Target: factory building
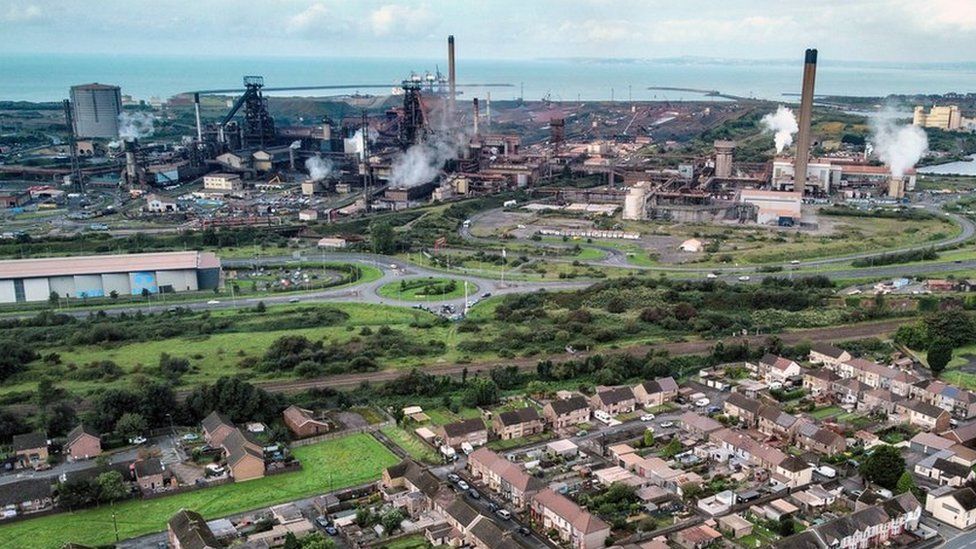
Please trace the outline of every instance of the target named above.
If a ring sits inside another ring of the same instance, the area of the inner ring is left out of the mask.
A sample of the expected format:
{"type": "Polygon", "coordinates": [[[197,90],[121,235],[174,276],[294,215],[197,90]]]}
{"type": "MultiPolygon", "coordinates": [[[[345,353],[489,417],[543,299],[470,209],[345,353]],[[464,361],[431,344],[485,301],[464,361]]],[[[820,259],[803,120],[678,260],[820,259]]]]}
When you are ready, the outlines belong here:
{"type": "Polygon", "coordinates": [[[54,292],[61,297],[79,298],[109,296],[114,292],[120,295],[141,295],[145,289],[152,294],[213,289],[219,287],[221,278],[221,262],[212,252],[179,252],[46,258],[0,261],[0,303],[13,303],[47,301],[54,292]]]}
{"type": "MultiPolygon", "coordinates": [[[[874,166],[843,159],[820,158],[811,160],[807,165],[806,185],[804,190],[807,194],[824,195],[849,191],[868,191],[868,194],[880,195],[883,190],[888,188],[889,181],[892,177],[891,170],[886,166],[874,166]]],[[[792,159],[778,158],[773,161],[772,188],[781,191],[794,191],[794,165],[792,159]]],[[[913,191],[916,183],[916,170],[908,169],[904,176],[904,190],[913,191]]]]}
{"type": "Polygon", "coordinates": [[[93,83],[70,87],[70,100],[72,107],[72,117],[76,138],[99,138],[116,139],[119,134],[118,118],[122,111],[122,102],[120,88],[116,86],[93,83]]]}
{"type": "Polygon", "coordinates": [[[801,193],[771,191],[750,189],[743,189],[740,193],[740,203],[755,206],[757,215],[756,221],[760,224],[776,224],[782,226],[792,226],[800,222],[802,197],[801,193]]]}
{"type": "Polygon", "coordinates": [[[204,189],[213,191],[232,192],[238,192],[243,190],[243,184],[240,175],[225,173],[214,173],[203,176],[204,189]]]}
{"type": "Polygon", "coordinates": [[[936,128],[944,130],[957,130],[961,128],[962,122],[961,112],[958,106],[954,105],[946,106],[933,106],[927,114],[923,106],[916,106],[914,110],[913,123],[916,126],[928,128],[936,128]]]}

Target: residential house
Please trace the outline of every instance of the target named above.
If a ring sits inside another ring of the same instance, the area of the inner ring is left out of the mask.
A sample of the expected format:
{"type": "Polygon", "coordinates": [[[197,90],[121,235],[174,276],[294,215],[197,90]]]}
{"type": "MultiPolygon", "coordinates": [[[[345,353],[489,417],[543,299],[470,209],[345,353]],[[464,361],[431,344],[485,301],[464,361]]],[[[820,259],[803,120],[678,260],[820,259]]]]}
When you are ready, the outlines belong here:
{"type": "Polygon", "coordinates": [[[534,407],[529,406],[521,409],[497,413],[493,419],[493,430],[501,439],[506,440],[525,437],[537,434],[542,433],[544,429],[544,423],[542,418],[534,407]]]}
{"type": "Polygon", "coordinates": [[[757,373],[761,379],[768,383],[785,383],[789,378],[801,375],[801,368],[797,362],[771,354],[766,354],[759,361],[757,367],[757,373]]]}
{"type": "Polygon", "coordinates": [[[811,345],[809,356],[809,361],[814,364],[820,364],[831,369],[837,368],[840,364],[853,358],[850,353],[827,343],[818,342],[811,345]]]}
{"type": "Polygon", "coordinates": [[[943,436],[960,444],[965,444],[973,440],[976,440],[976,421],[963,425],[961,425],[953,429],[946,433],[943,433],[943,436]]]}
{"type": "Polygon", "coordinates": [[[814,485],[804,490],[792,493],[791,497],[794,502],[808,513],[817,514],[821,511],[834,503],[838,497],[835,494],[827,490],[820,485],[814,485]]]}
{"type": "Polygon", "coordinates": [[[853,378],[844,378],[833,383],[831,387],[835,399],[842,404],[857,404],[861,399],[861,394],[871,389],[873,387],[853,378]]]}
{"type": "Polygon", "coordinates": [[[777,543],[775,547],[808,549],[847,548],[857,548],[874,547],[883,545],[894,537],[917,529],[923,507],[910,491],[876,505],[866,507],[845,516],[812,526],[802,533],[785,538],[777,543]]]}
{"type": "Polygon", "coordinates": [[[543,416],[549,424],[552,429],[558,431],[569,428],[573,428],[580,424],[588,422],[590,418],[591,410],[587,401],[583,396],[575,396],[570,398],[551,401],[544,406],[543,411],[543,416]]]}
{"type": "Polygon", "coordinates": [[[758,429],[761,433],[783,439],[790,439],[797,425],[797,417],[782,411],[778,406],[770,405],[764,405],[760,410],[758,416],[758,429]]]}
{"type": "MultiPolygon", "coordinates": [[[[648,479],[651,483],[679,496],[683,496],[682,487],[690,483],[701,485],[703,479],[695,472],[671,468],[662,458],[651,456],[642,459],[634,465],[634,472],[644,478],[648,479]]],[[[630,454],[636,456],[638,454],[630,454]]]]}
{"type": "Polygon", "coordinates": [[[467,531],[467,535],[466,540],[468,544],[476,549],[523,549],[525,546],[521,541],[514,537],[511,531],[507,531],[503,529],[497,524],[483,515],[479,515],[480,519],[471,524],[467,531]]]}
{"type": "Polygon", "coordinates": [[[933,515],[935,519],[959,529],[966,530],[976,525],[976,492],[970,487],[955,488],[945,486],[929,491],[926,497],[925,510],[933,515]]]}
{"type": "Polygon", "coordinates": [[[83,424],[78,424],[67,436],[64,452],[69,460],[89,459],[97,456],[101,454],[101,440],[99,434],[93,429],[83,424]]]}
{"type": "Polygon", "coordinates": [[[720,446],[730,451],[731,455],[761,468],[774,470],[788,457],[782,451],[757,441],[740,431],[735,431],[728,429],[723,429],[711,434],[710,439],[720,446]]]}
{"type": "Polygon", "coordinates": [[[677,531],[670,535],[671,542],[684,549],[701,549],[709,546],[713,543],[722,538],[722,534],[706,524],[700,524],[677,531]]]}
{"type": "Polygon", "coordinates": [[[720,530],[730,533],[733,539],[738,539],[750,535],[753,529],[753,524],[738,514],[733,513],[719,518],[717,523],[720,530]]]}
{"type": "Polygon", "coordinates": [[[27,478],[0,484],[0,508],[13,510],[20,514],[27,514],[43,510],[53,506],[52,480],[48,478],[27,478]]]}
{"type": "Polygon", "coordinates": [[[416,516],[422,512],[430,510],[439,503],[448,502],[453,498],[448,488],[442,486],[438,478],[421,465],[410,459],[406,459],[384,470],[380,484],[381,490],[384,500],[399,508],[404,508],[409,516],[416,516]]]}
{"type": "Polygon", "coordinates": [[[671,377],[664,377],[636,385],[633,389],[634,396],[639,404],[644,407],[655,407],[674,400],[677,396],[678,392],[678,383],[671,377]]]}
{"type": "Polygon", "coordinates": [[[738,418],[742,424],[749,426],[755,426],[758,420],[758,416],[760,411],[763,406],[761,402],[757,400],[749,398],[737,392],[732,392],[726,399],[723,406],[725,415],[738,418]]]}
{"type": "Polygon", "coordinates": [[[804,460],[794,456],[788,456],[776,465],[775,471],[771,475],[773,480],[783,486],[791,488],[807,485],[812,481],[813,467],[804,460]]]}
{"type": "Polygon", "coordinates": [[[887,414],[894,413],[897,403],[904,399],[888,389],[878,388],[865,391],[860,394],[860,399],[856,406],[858,410],[870,412],[883,412],[887,414]]]}
{"type": "Polygon", "coordinates": [[[840,364],[837,371],[842,377],[855,379],[873,388],[887,388],[897,395],[907,397],[911,392],[913,384],[919,381],[916,376],[860,358],[854,358],[840,364]]]}
{"type": "Polygon", "coordinates": [[[557,493],[550,489],[546,488],[534,496],[531,503],[531,515],[542,531],[554,530],[562,541],[566,543],[573,549],[597,549],[605,546],[605,542],[610,534],[610,526],[590,513],[584,510],[571,500],[557,493]]]}
{"type": "Polygon", "coordinates": [[[957,444],[955,441],[927,432],[918,432],[909,442],[910,448],[914,451],[920,452],[926,455],[931,455],[942,451],[947,450],[957,444]]]}
{"type": "Polygon", "coordinates": [[[143,492],[152,492],[164,488],[164,468],[159,458],[149,458],[147,459],[137,460],[133,465],[133,469],[137,483],[143,492]]]}
{"type": "Polygon", "coordinates": [[[636,408],[636,400],[633,391],[630,387],[624,386],[625,387],[605,388],[600,388],[590,400],[591,406],[596,410],[600,410],[612,416],[633,412],[636,408]]]}
{"type": "Polygon", "coordinates": [[[49,455],[48,450],[48,443],[46,434],[41,432],[34,432],[12,436],[12,448],[14,452],[14,468],[32,468],[42,463],[46,463],[49,455]]]}
{"type": "Polygon", "coordinates": [[[530,498],[545,486],[540,480],[527,474],[519,465],[508,460],[487,448],[482,447],[473,452],[468,458],[468,467],[472,475],[482,480],[486,486],[501,497],[505,501],[510,502],[517,509],[521,510],[527,505],[530,498]]]}
{"type": "Polygon", "coordinates": [[[923,477],[931,479],[941,485],[946,485],[954,487],[960,487],[975,476],[971,468],[950,459],[952,453],[946,450],[927,457],[918,462],[914,469],[915,473],[923,477]]]}
{"type": "Polygon", "coordinates": [[[202,420],[201,424],[205,441],[212,447],[220,447],[225,437],[229,434],[236,428],[233,422],[226,416],[214,410],[202,420]]]}
{"type": "Polygon", "coordinates": [[[200,514],[186,509],[182,509],[167,522],[167,537],[170,549],[219,549],[226,547],[216,537],[200,514]]]}
{"type": "Polygon", "coordinates": [[[472,446],[480,446],[486,444],[488,439],[488,431],[482,418],[472,418],[444,425],[439,428],[439,432],[445,444],[456,449],[466,442],[472,446]]]}
{"type": "Polygon", "coordinates": [[[801,449],[829,456],[841,453],[846,450],[846,439],[842,436],[828,429],[820,427],[812,422],[807,421],[803,421],[797,426],[796,433],[795,444],[801,449]]]}
{"type": "Polygon", "coordinates": [[[976,394],[945,383],[939,380],[924,380],[914,384],[912,391],[912,397],[945,409],[958,419],[966,419],[976,416],[976,394]]]}
{"type": "Polygon", "coordinates": [[[713,433],[723,429],[723,425],[717,421],[711,418],[697,414],[691,411],[687,411],[678,418],[678,422],[683,430],[697,437],[708,438],[713,433]]]}
{"type": "Polygon", "coordinates": [[[296,438],[304,438],[326,433],[332,430],[332,426],[327,422],[315,418],[312,411],[292,405],[283,411],[283,419],[285,424],[296,438]]]}
{"type": "Polygon", "coordinates": [[[945,410],[936,406],[917,400],[904,400],[896,403],[896,413],[905,417],[909,424],[934,432],[942,432],[948,430],[950,426],[950,414],[945,410]]]}
{"type": "Polygon", "coordinates": [[[224,438],[221,447],[225,454],[225,461],[235,482],[239,482],[263,477],[265,473],[265,465],[263,447],[248,434],[240,429],[236,428],[224,438]]]}
{"type": "Polygon", "coordinates": [[[825,369],[813,370],[815,369],[806,369],[803,374],[803,388],[807,390],[815,397],[823,395],[831,395],[831,385],[842,378],[833,370],[825,369]]]}

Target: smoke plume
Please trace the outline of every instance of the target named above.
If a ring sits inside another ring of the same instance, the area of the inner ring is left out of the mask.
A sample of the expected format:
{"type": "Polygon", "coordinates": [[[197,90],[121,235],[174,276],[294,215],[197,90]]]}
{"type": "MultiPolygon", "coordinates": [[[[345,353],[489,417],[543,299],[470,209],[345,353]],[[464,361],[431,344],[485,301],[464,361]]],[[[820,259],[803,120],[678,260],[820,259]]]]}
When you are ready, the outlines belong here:
{"type": "Polygon", "coordinates": [[[774,138],[777,154],[782,153],[783,150],[791,145],[793,141],[793,135],[799,130],[797,121],[791,109],[780,105],[774,113],[767,114],[761,119],[761,123],[770,131],[774,133],[774,138]]]}
{"type": "Polygon", "coordinates": [[[301,148],[301,141],[299,140],[295,140],[290,144],[289,148],[293,150],[296,150],[301,148]]]}
{"type": "MultiPolygon", "coordinates": [[[[363,138],[363,129],[359,128],[352,137],[345,139],[345,150],[347,153],[354,154],[361,160],[363,160],[364,149],[363,138]]],[[[378,137],[378,133],[374,128],[369,128],[368,138],[370,143],[374,143],[378,137]]]]}
{"type": "Polygon", "coordinates": [[[440,132],[431,135],[428,140],[411,146],[403,153],[394,159],[391,171],[390,182],[392,187],[411,187],[423,184],[433,180],[448,161],[458,158],[466,141],[461,134],[450,132],[440,132]]]}
{"type": "Polygon", "coordinates": [[[920,128],[911,124],[898,125],[899,116],[890,109],[886,109],[880,113],[870,118],[871,135],[870,140],[870,146],[873,153],[889,167],[893,176],[900,177],[904,175],[906,171],[914,166],[928,150],[927,134],[920,128]]]}
{"type": "Polygon", "coordinates": [[[154,118],[152,114],[144,112],[137,112],[131,113],[127,112],[123,112],[118,115],[119,133],[119,137],[127,141],[147,137],[153,135],[154,131],[154,118]]]}
{"type": "Polygon", "coordinates": [[[332,161],[316,156],[308,158],[305,162],[305,166],[309,174],[309,178],[313,181],[320,181],[328,177],[332,174],[334,167],[332,161]]]}

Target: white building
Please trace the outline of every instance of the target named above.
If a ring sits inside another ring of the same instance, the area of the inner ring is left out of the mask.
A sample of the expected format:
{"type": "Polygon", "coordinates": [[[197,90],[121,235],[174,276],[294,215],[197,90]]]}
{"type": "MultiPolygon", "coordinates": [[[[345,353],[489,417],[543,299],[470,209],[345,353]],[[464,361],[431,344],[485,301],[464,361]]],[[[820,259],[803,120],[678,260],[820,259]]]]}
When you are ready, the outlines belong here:
{"type": "Polygon", "coordinates": [[[204,176],[204,189],[214,191],[231,192],[235,192],[243,190],[243,183],[240,176],[236,174],[224,173],[209,174],[204,176]]]}

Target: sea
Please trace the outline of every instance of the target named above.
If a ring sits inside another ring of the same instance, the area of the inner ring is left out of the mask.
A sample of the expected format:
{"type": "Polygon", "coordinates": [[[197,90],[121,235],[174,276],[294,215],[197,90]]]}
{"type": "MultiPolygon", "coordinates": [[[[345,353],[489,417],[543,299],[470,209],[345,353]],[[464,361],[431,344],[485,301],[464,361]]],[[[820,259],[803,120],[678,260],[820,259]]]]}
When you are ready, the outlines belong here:
{"type": "MultiPolygon", "coordinates": [[[[328,85],[349,86],[340,90],[289,92],[276,95],[326,96],[357,93],[383,95],[412,73],[446,71],[445,59],[179,56],[171,55],[39,54],[0,54],[0,100],[51,101],[66,99],[70,85],[93,82],[119,85],[124,93],[137,99],[162,98],[193,90],[240,88],[243,75],[261,75],[269,87],[328,85]]],[[[550,99],[554,101],[633,100],[701,100],[709,98],[695,91],[651,89],[657,87],[715,90],[728,95],[794,102],[799,91],[802,74],[802,59],[753,61],[694,58],[643,60],[554,59],[497,60],[460,58],[457,64],[458,84],[508,84],[503,87],[462,87],[463,97],[485,97],[490,90],[493,100],[511,100],[522,96],[527,100],[550,99]]],[[[821,59],[817,72],[816,92],[825,95],[878,96],[897,94],[964,92],[976,90],[976,63],[916,64],[841,62],[821,59]]]]}

